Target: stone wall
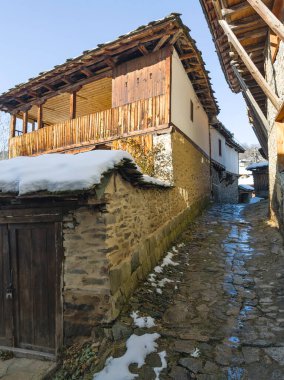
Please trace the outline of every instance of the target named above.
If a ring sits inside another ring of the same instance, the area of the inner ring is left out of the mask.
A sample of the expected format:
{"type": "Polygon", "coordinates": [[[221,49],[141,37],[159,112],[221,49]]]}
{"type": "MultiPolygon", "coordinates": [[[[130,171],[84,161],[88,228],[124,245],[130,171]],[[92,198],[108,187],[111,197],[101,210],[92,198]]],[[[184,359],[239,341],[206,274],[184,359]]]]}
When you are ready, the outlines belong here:
{"type": "Polygon", "coordinates": [[[172,172],[175,186],[167,189],[150,188],[152,189],[134,187],[117,173],[112,174],[105,188],[103,200],[103,205],[97,206],[95,197],[89,198],[89,205],[70,212],[64,218],[63,228],[64,250],[64,322],[65,342],[68,343],[72,336],[86,337],[97,331],[97,326],[110,322],[117,317],[123,305],[136,287],[139,281],[145,278],[165,253],[168,247],[207,204],[210,196],[210,182],[209,161],[181,134],[175,132],[162,139],[168,143],[170,137],[172,149],[167,150],[172,156],[172,172]]]}
{"type": "Polygon", "coordinates": [[[63,272],[64,290],[63,294],[64,306],[64,331],[65,343],[77,336],[91,336],[93,326],[100,324],[109,320],[110,312],[110,283],[108,271],[109,265],[106,254],[106,214],[90,204],[89,206],[80,208],[71,212],[64,217],[63,225],[64,268],[63,272]]]}
{"type": "MultiPolygon", "coordinates": [[[[267,110],[267,116],[270,126],[268,133],[269,166],[269,187],[271,211],[271,218],[276,222],[280,222],[283,226],[283,195],[284,189],[282,184],[282,180],[277,168],[277,130],[276,125],[274,122],[277,111],[268,99],[267,110]]],[[[266,79],[271,87],[280,98],[284,99],[284,44],[282,41],[274,64],[271,59],[271,54],[269,46],[268,46],[266,54],[266,79]]]]}
{"type": "Polygon", "coordinates": [[[157,263],[170,245],[189,223],[207,204],[210,194],[210,175],[208,159],[201,153],[181,134],[176,131],[169,135],[172,141],[172,157],[174,188],[166,190],[159,190],[155,189],[145,190],[133,187],[118,176],[113,176],[107,187],[105,192],[108,199],[107,206],[107,235],[108,257],[110,264],[110,278],[112,301],[113,319],[117,316],[123,304],[137,286],[139,280],[143,280],[157,263]]]}
{"type": "Polygon", "coordinates": [[[229,173],[229,179],[226,179],[226,172],[222,172],[220,179],[219,172],[212,166],[212,186],[213,198],[215,202],[220,203],[238,203],[239,198],[238,185],[238,176],[236,175],[231,176],[229,173]],[[222,176],[224,179],[221,181],[222,176]]]}

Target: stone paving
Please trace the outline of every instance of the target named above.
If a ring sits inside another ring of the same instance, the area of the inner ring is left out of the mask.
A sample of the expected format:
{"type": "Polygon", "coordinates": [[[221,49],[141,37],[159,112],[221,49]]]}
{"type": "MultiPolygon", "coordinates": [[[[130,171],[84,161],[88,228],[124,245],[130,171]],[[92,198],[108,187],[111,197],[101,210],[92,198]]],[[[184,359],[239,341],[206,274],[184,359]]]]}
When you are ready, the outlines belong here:
{"type": "MultiPolygon", "coordinates": [[[[162,371],[160,379],[185,380],[189,379],[212,380],[227,379],[236,380],[253,379],[257,380],[284,379],[284,253],[282,239],[278,231],[267,223],[268,202],[261,202],[257,204],[247,206],[235,205],[214,206],[201,217],[186,231],[171,250],[174,254],[172,260],[180,265],[165,266],[162,273],[153,272],[148,281],[140,287],[131,299],[129,305],[112,328],[113,343],[108,342],[99,349],[100,358],[112,355],[117,358],[124,353],[126,340],[133,333],[138,334],[158,332],[161,336],[158,342],[158,352],[167,351],[167,368],[162,371]],[[156,326],[149,329],[134,328],[130,313],[137,310],[143,316],[155,317],[156,326]],[[165,286],[158,289],[153,284],[166,278],[165,286]]],[[[146,364],[140,369],[131,364],[130,370],[138,375],[138,379],[150,380],[156,378],[153,368],[161,366],[161,361],[157,352],[146,357],[146,364]]]]}
{"type": "MultiPolygon", "coordinates": [[[[161,366],[160,352],[166,350],[167,368],[161,372],[159,379],[188,380],[192,379],[207,380],[271,380],[284,379],[284,253],[282,239],[278,231],[267,223],[267,201],[258,204],[245,206],[237,205],[213,206],[189,227],[171,249],[173,265],[164,266],[161,270],[154,271],[135,293],[114,326],[106,326],[97,333],[105,336],[101,344],[93,347],[97,354],[92,371],[85,375],[84,379],[92,379],[93,373],[101,369],[100,365],[110,356],[118,357],[124,354],[128,337],[132,334],[159,333],[158,351],[147,356],[145,365],[138,369],[136,365],[130,365],[130,371],[138,375],[137,380],[158,380],[153,369],[161,366]],[[130,313],[137,310],[141,316],[153,316],[156,325],[149,329],[134,327],[130,313]]],[[[47,362],[36,362],[26,359],[13,359],[0,362],[0,379],[9,380],[32,380],[42,379],[47,362]]],[[[55,375],[54,379],[76,379],[72,377],[59,377],[55,375]]]]}
{"type": "Polygon", "coordinates": [[[34,359],[20,358],[13,358],[8,360],[0,360],[0,380],[41,380],[46,374],[48,372],[56,365],[52,362],[38,360],[34,359]]]}

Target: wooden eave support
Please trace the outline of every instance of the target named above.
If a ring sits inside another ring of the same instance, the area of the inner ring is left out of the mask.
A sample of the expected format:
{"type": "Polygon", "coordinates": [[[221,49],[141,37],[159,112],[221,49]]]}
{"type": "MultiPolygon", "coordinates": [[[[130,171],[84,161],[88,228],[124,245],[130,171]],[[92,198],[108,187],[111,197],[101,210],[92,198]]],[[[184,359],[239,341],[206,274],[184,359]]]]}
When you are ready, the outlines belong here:
{"type": "Polygon", "coordinates": [[[11,138],[15,137],[16,125],[16,121],[17,119],[15,114],[11,114],[10,125],[10,138],[11,138]]]}
{"type": "Polygon", "coordinates": [[[41,129],[43,126],[43,103],[42,103],[38,104],[37,120],[38,128],[39,129],[41,129]]]}
{"type": "Polygon", "coordinates": [[[267,137],[267,132],[269,128],[269,124],[265,116],[260,108],[258,104],[255,100],[251,92],[247,86],[245,82],[235,66],[233,65],[232,64],[232,68],[235,74],[242,89],[243,93],[246,97],[259,116],[259,118],[263,126],[263,131],[266,135],[267,137]]]}
{"type": "Polygon", "coordinates": [[[94,76],[94,73],[87,67],[83,67],[79,70],[88,77],[90,77],[94,76]]]}
{"type": "Polygon", "coordinates": [[[170,35],[168,34],[166,35],[164,35],[158,42],[153,50],[153,52],[155,52],[159,50],[166,42],[169,39],[170,35]]]}
{"type": "Polygon", "coordinates": [[[70,93],[70,119],[75,119],[76,117],[76,102],[77,104],[76,99],[77,101],[76,96],[76,91],[74,91],[70,93]]]}
{"type": "Polygon", "coordinates": [[[265,94],[270,100],[274,106],[278,111],[282,104],[281,99],[275,94],[261,74],[258,69],[249,56],[225,20],[218,20],[229,40],[232,44],[245,65],[255,80],[259,85],[262,89],[265,94]]]}
{"type": "Polygon", "coordinates": [[[247,102],[250,106],[257,121],[257,125],[254,129],[256,134],[263,149],[266,155],[268,155],[267,144],[269,125],[268,121],[263,113],[254,97],[246,85],[243,79],[235,66],[233,64],[232,68],[234,73],[237,78],[240,85],[242,89],[243,94],[247,102]]]}
{"type": "Polygon", "coordinates": [[[284,41],[284,26],[282,23],[270,10],[261,0],[247,0],[247,1],[266,23],[269,27],[277,35],[284,41]]]}
{"type": "Polygon", "coordinates": [[[171,39],[170,44],[173,45],[174,45],[183,33],[183,30],[181,29],[179,29],[173,36],[171,39]]]}
{"type": "Polygon", "coordinates": [[[149,53],[149,52],[145,46],[146,45],[140,44],[138,46],[139,51],[144,55],[148,55],[149,53]]]}
{"type": "Polygon", "coordinates": [[[186,53],[179,56],[180,60],[183,60],[190,59],[196,56],[196,53],[194,52],[190,52],[192,53],[186,53]]]}
{"type": "Polygon", "coordinates": [[[28,112],[27,110],[23,112],[23,134],[26,134],[27,133],[28,117],[28,112]]]}

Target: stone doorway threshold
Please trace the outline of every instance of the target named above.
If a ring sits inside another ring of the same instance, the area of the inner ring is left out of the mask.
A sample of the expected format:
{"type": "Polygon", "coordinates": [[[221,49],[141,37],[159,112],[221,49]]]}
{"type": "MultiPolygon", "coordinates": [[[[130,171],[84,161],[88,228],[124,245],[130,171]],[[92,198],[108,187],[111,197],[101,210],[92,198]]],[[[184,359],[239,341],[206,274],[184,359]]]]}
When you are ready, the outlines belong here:
{"type": "Polygon", "coordinates": [[[0,360],[0,380],[42,380],[55,371],[57,364],[53,361],[41,360],[33,358],[19,357],[15,357],[8,360],[0,360]]]}

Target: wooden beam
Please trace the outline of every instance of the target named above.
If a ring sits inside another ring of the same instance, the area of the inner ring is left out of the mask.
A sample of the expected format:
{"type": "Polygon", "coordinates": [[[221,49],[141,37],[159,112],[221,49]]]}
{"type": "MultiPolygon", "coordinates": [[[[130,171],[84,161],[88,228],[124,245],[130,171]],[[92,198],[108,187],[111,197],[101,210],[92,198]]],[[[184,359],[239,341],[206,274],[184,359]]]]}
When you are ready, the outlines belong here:
{"type": "Polygon", "coordinates": [[[43,108],[42,103],[38,105],[37,119],[38,129],[41,129],[43,126],[43,108]]]}
{"type": "Polygon", "coordinates": [[[232,8],[222,8],[221,12],[223,17],[232,16],[233,16],[240,13],[241,12],[247,11],[247,10],[251,9],[251,6],[247,4],[243,3],[243,4],[236,6],[238,7],[232,8]]]}
{"type": "Polygon", "coordinates": [[[169,38],[171,36],[167,34],[168,35],[164,35],[158,42],[153,50],[153,52],[155,52],[159,50],[169,38]]]}
{"type": "MultiPolygon", "coordinates": [[[[44,102],[45,101],[57,95],[64,93],[72,92],[75,89],[79,87],[92,82],[96,80],[108,77],[111,77],[111,70],[107,69],[107,70],[99,74],[94,74],[94,76],[92,77],[86,78],[82,80],[76,84],[64,86],[62,89],[56,90],[53,89],[53,92],[50,92],[40,98],[40,101],[44,102]]],[[[22,111],[28,107],[30,107],[30,108],[38,103],[39,99],[35,100],[33,100],[28,103],[24,104],[16,109],[13,109],[13,113],[17,113],[21,111],[22,111]]],[[[42,86],[47,87],[46,83],[42,86]]]]}
{"type": "Polygon", "coordinates": [[[173,45],[174,45],[179,38],[183,33],[183,30],[181,29],[179,30],[175,33],[171,39],[170,44],[173,45]]]}
{"type": "Polygon", "coordinates": [[[189,67],[191,68],[187,68],[185,69],[186,73],[189,73],[197,71],[197,67],[189,67]]]}
{"type": "Polygon", "coordinates": [[[271,30],[273,30],[276,35],[278,35],[284,42],[284,26],[282,23],[270,10],[261,0],[246,0],[267,24],[271,30]]]}
{"type": "Polygon", "coordinates": [[[139,51],[144,55],[144,56],[149,54],[149,52],[145,46],[146,45],[140,44],[138,46],[139,51]]]}
{"type": "Polygon", "coordinates": [[[111,57],[106,57],[104,60],[107,65],[112,69],[114,68],[116,64],[114,59],[111,57]]]}
{"type": "Polygon", "coordinates": [[[28,116],[28,111],[24,111],[23,114],[23,134],[26,134],[27,132],[28,116]]]}
{"type": "Polygon", "coordinates": [[[208,81],[204,78],[205,79],[199,79],[195,80],[193,79],[191,80],[192,84],[204,84],[202,83],[206,84],[207,82],[208,81]]]}
{"type": "Polygon", "coordinates": [[[244,32],[242,31],[237,31],[236,36],[238,37],[239,41],[243,41],[248,39],[259,38],[266,36],[268,32],[267,27],[263,27],[249,31],[244,32]]]}
{"type": "Polygon", "coordinates": [[[235,66],[232,66],[233,71],[237,78],[242,89],[243,94],[246,99],[249,103],[254,111],[254,113],[258,120],[260,125],[261,125],[262,132],[267,139],[268,136],[269,124],[266,118],[255,99],[254,98],[251,92],[246,85],[243,79],[238,71],[235,66]]]}
{"type": "Polygon", "coordinates": [[[196,56],[196,53],[194,52],[190,52],[192,53],[186,53],[179,56],[180,60],[184,60],[192,58],[196,56]]]}
{"type": "Polygon", "coordinates": [[[94,76],[94,73],[87,67],[83,67],[79,70],[88,77],[90,77],[94,76]]]}
{"type": "Polygon", "coordinates": [[[11,138],[15,137],[16,125],[16,121],[17,119],[15,114],[11,114],[10,125],[10,138],[11,138]]]}
{"type": "Polygon", "coordinates": [[[263,77],[256,66],[251,59],[229,26],[225,20],[218,20],[225,33],[237,52],[240,57],[251,74],[258,84],[277,110],[281,107],[282,103],[281,99],[277,96],[263,77]]]}
{"type": "Polygon", "coordinates": [[[70,93],[70,119],[75,119],[76,117],[76,91],[74,91],[70,93]]]}

